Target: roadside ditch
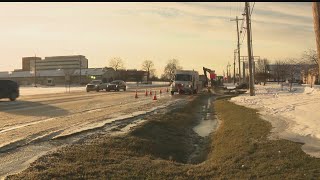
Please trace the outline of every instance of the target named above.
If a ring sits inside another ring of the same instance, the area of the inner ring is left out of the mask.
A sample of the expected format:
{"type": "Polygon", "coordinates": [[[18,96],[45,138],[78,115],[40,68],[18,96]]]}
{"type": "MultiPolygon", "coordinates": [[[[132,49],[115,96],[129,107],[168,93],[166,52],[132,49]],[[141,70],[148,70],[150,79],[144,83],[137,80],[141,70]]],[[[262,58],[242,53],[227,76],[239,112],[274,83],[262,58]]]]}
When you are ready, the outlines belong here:
{"type": "Polygon", "coordinates": [[[158,110],[143,116],[138,116],[134,118],[129,118],[120,122],[115,122],[111,125],[105,126],[100,130],[89,134],[82,134],[66,139],[57,139],[60,141],[78,141],[72,145],[61,148],[54,152],[43,156],[37,160],[27,169],[21,173],[7,177],[10,179],[21,178],[23,174],[27,174],[33,177],[58,178],[77,178],[81,177],[90,178],[95,178],[112,177],[112,174],[117,175],[119,171],[112,171],[114,164],[121,164],[131,159],[142,158],[148,158],[156,160],[163,161],[186,164],[198,164],[206,160],[210,149],[211,140],[210,136],[213,130],[217,129],[218,125],[218,121],[213,110],[213,103],[215,96],[209,93],[195,95],[192,101],[183,101],[158,110]],[[99,171],[99,175],[93,173],[99,171]]]}

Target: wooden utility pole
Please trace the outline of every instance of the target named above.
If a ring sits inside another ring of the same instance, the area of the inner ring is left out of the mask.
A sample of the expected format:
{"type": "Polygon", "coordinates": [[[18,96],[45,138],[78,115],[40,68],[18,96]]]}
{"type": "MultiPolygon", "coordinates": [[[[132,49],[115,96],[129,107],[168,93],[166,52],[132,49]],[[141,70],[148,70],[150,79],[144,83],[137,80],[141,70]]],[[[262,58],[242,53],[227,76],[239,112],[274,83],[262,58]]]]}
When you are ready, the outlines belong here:
{"type": "Polygon", "coordinates": [[[243,82],[246,83],[246,71],[245,73],[246,68],[246,64],[244,60],[243,61],[243,82]]]}
{"type": "Polygon", "coordinates": [[[313,15],[314,25],[314,29],[316,37],[316,42],[318,58],[319,71],[318,74],[318,82],[320,82],[320,3],[318,2],[312,2],[313,15]]]}
{"type": "Polygon", "coordinates": [[[249,60],[249,80],[250,96],[254,96],[255,95],[254,88],[253,68],[252,57],[253,52],[252,54],[251,40],[251,36],[250,13],[250,9],[249,2],[245,2],[246,18],[247,37],[248,54],[249,60]]]}
{"type": "MultiPolygon", "coordinates": [[[[240,47],[239,32],[239,28],[238,21],[240,20],[244,20],[242,19],[238,19],[238,16],[235,17],[237,18],[230,21],[236,21],[237,29],[237,43],[238,57],[239,71],[239,84],[241,81],[241,75],[240,60],[240,47]]],[[[243,78],[245,78],[244,76],[243,78]]]]}
{"type": "Polygon", "coordinates": [[[81,59],[81,55],[79,55],[79,64],[80,68],[79,75],[79,83],[81,87],[81,80],[82,82],[81,75],[81,65],[82,67],[81,59]]]}
{"type": "Polygon", "coordinates": [[[229,73],[228,68],[229,64],[226,66],[227,70],[226,68],[227,74],[227,81],[229,81],[229,73]]]}
{"type": "Polygon", "coordinates": [[[234,50],[234,57],[233,70],[233,82],[235,85],[236,81],[236,69],[235,64],[236,54],[236,50],[234,50]]]}
{"type": "Polygon", "coordinates": [[[36,62],[36,56],[35,54],[34,63],[34,87],[37,87],[36,82],[37,80],[36,77],[37,79],[36,75],[37,71],[36,62]]]}
{"type": "Polygon", "coordinates": [[[231,67],[230,63],[228,62],[227,68],[227,72],[228,74],[227,75],[228,79],[228,83],[230,83],[231,75],[230,67],[231,67]]]}

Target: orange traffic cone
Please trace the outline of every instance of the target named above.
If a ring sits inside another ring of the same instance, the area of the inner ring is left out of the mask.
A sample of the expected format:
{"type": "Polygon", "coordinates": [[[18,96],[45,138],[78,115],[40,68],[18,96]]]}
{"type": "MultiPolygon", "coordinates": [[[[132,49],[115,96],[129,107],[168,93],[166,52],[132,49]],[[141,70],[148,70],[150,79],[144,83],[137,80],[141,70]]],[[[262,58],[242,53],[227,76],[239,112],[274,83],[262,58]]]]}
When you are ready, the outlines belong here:
{"type": "Polygon", "coordinates": [[[137,91],[136,89],[135,99],[136,98],[138,98],[137,91]]]}
{"type": "Polygon", "coordinates": [[[146,89],[145,96],[148,96],[148,91],[146,89]]]}
{"type": "Polygon", "coordinates": [[[152,95],[152,91],[150,89],[150,95],[152,95]]]}
{"type": "Polygon", "coordinates": [[[155,96],[154,94],[153,100],[157,100],[156,91],[155,92],[155,96]]]}
{"type": "Polygon", "coordinates": [[[168,87],[166,91],[167,91],[168,94],[169,90],[168,87]]]}
{"type": "Polygon", "coordinates": [[[162,93],[161,88],[160,90],[160,96],[162,93]]]}

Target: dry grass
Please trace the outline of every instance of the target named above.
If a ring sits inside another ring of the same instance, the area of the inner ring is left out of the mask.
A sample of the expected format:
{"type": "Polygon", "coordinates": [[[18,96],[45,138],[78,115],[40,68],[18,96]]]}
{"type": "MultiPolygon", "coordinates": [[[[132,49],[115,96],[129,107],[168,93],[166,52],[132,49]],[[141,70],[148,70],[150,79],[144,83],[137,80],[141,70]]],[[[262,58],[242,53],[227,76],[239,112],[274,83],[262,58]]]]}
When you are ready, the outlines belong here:
{"type": "Polygon", "coordinates": [[[215,101],[215,110],[222,121],[219,130],[213,134],[211,143],[207,145],[208,155],[207,160],[197,165],[187,164],[185,162],[194,149],[193,144],[198,142],[200,138],[193,133],[192,128],[196,122],[197,112],[203,98],[207,98],[204,94],[186,106],[168,113],[152,117],[144,124],[127,135],[118,137],[108,137],[102,136],[93,140],[91,144],[81,144],[70,146],[52,154],[42,157],[29,168],[23,172],[7,179],[214,179],[286,179],[320,179],[320,160],[306,155],[301,149],[301,144],[283,140],[267,140],[272,125],[260,119],[255,110],[242,107],[222,99],[215,101]]]}

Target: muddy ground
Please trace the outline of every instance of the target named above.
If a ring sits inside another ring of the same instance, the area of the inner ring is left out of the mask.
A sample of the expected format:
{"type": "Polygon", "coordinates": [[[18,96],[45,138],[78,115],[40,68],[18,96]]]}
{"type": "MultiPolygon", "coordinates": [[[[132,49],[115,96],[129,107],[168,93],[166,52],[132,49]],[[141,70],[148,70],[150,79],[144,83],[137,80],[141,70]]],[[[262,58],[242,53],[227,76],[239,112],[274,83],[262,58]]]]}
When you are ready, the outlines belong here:
{"type": "MultiPolygon", "coordinates": [[[[261,119],[255,110],[236,105],[224,99],[215,100],[211,114],[216,114],[221,122],[216,132],[212,133],[207,137],[200,137],[193,129],[200,121],[203,107],[209,98],[216,99],[210,94],[195,95],[194,100],[171,110],[144,117],[145,121],[133,129],[130,133],[121,135],[97,134],[80,143],[66,147],[55,152],[41,157],[26,170],[19,174],[7,177],[9,179],[217,179],[268,179],[272,178],[281,179],[285,178],[294,179],[318,179],[320,175],[320,160],[306,155],[301,149],[301,144],[295,143],[285,140],[269,140],[271,124],[261,119]]],[[[120,129],[114,129],[115,133],[120,129]]]]}

